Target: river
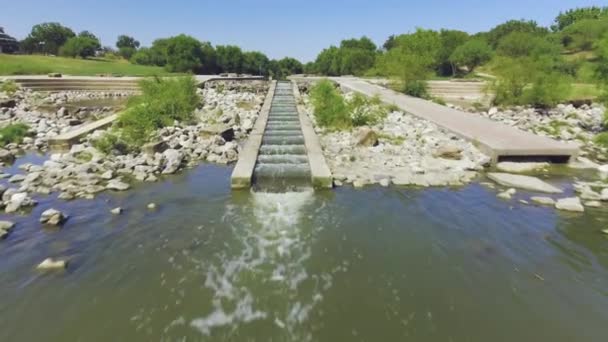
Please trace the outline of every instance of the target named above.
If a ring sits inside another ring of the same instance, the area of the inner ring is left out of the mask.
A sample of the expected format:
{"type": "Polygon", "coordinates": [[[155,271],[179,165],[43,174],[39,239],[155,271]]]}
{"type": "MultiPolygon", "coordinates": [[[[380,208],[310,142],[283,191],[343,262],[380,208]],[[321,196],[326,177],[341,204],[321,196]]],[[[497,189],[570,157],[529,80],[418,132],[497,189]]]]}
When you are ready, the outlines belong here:
{"type": "Polygon", "coordinates": [[[232,192],[229,188],[230,167],[203,165],[155,184],[141,184],[124,193],[103,193],[94,200],[57,201],[55,196],[42,197],[30,216],[0,216],[18,223],[8,239],[0,242],[0,341],[481,341],[606,341],[608,316],[608,239],[599,232],[608,225],[608,210],[588,208],[586,214],[572,214],[495,198],[497,192],[476,183],[460,188],[343,188],[322,192],[303,191],[286,193],[232,192]],[[71,216],[62,229],[44,229],[37,221],[41,212],[53,206],[71,216]],[[66,272],[39,273],[34,266],[49,256],[70,258],[66,272]],[[109,211],[118,205],[125,209],[122,215],[112,215],[109,211]],[[159,204],[153,212],[145,207],[150,201],[159,204]]]}

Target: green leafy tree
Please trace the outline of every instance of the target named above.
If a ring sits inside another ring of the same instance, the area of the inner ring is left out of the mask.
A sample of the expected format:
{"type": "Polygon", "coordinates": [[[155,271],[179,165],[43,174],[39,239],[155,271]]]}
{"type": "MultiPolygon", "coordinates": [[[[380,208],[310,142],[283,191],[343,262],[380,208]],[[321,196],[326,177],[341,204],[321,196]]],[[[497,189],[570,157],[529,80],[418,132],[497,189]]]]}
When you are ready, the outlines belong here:
{"type": "Polygon", "coordinates": [[[511,20],[497,26],[488,32],[486,35],[488,42],[493,48],[497,48],[501,40],[506,36],[514,32],[528,33],[541,36],[547,35],[550,31],[548,29],[540,26],[534,21],[518,20],[511,20]]]}
{"type": "Polygon", "coordinates": [[[244,73],[256,75],[267,75],[268,73],[269,60],[267,56],[260,52],[255,51],[251,52],[245,52],[243,55],[243,60],[242,69],[244,73]]]}
{"type": "Polygon", "coordinates": [[[61,47],[59,51],[60,55],[68,57],[77,57],[86,58],[90,57],[95,56],[96,52],[101,49],[101,45],[99,41],[96,36],[87,31],[82,31],[78,36],[68,39],[66,43],[61,47]]]}
{"type": "Polygon", "coordinates": [[[243,51],[237,46],[228,45],[224,46],[216,46],[217,62],[218,66],[221,72],[238,73],[242,73],[242,67],[244,60],[243,51]]]}
{"type": "Polygon", "coordinates": [[[589,51],[593,49],[594,43],[598,41],[603,36],[608,33],[608,16],[602,19],[584,19],[576,21],[565,28],[561,33],[561,38],[562,42],[566,48],[576,50],[589,51]]]}
{"type": "Polygon", "coordinates": [[[560,13],[555,20],[555,24],[551,27],[555,31],[561,31],[573,24],[577,22],[582,20],[593,19],[599,19],[604,17],[608,17],[608,7],[603,7],[591,6],[593,7],[588,7],[572,9],[565,12],[560,13]]]}
{"type": "Polygon", "coordinates": [[[323,50],[317,57],[315,63],[317,72],[323,75],[332,76],[338,76],[340,73],[340,52],[338,48],[334,46],[330,46],[329,48],[323,50]]]}
{"type": "Polygon", "coordinates": [[[314,85],[310,91],[310,97],[314,110],[314,116],[318,124],[323,127],[343,129],[351,126],[351,120],[346,103],[343,97],[332,82],[328,80],[321,80],[314,85]]]}
{"type": "Polygon", "coordinates": [[[135,48],[131,47],[120,47],[117,54],[128,60],[130,60],[137,51],[135,48]]]}
{"type": "Polygon", "coordinates": [[[210,42],[203,42],[201,46],[202,53],[201,66],[198,71],[203,74],[213,74],[218,73],[219,68],[217,64],[217,55],[215,50],[210,42]]]}
{"type": "Polygon", "coordinates": [[[121,35],[117,38],[116,47],[119,49],[123,48],[127,48],[138,49],[140,46],[140,42],[138,41],[134,38],[130,36],[126,35],[121,35]]]}
{"type": "Polygon", "coordinates": [[[493,55],[493,51],[489,45],[484,40],[478,39],[472,39],[467,42],[457,47],[450,57],[449,60],[455,65],[461,67],[466,67],[469,73],[472,73],[479,66],[491,60],[493,55]]]}
{"type": "Polygon", "coordinates": [[[396,46],[396,36],[394,35],[390,35],[384,43],[383,46],[382,46],[385,51],[388,51],[396,46]]]}
{"type": "Polygon", "coordinates": [[[30,53],[34,53],[57,54],[61,46],[63,46],[70,38],[75,37],[75,33],[69,28],[55,22],[50,22],[48,23],[44,23],[33,26],[33,27],[30,33],[21,44],[25,52],[30,53]]]}
{"type": "Polygon", "coordinates": [[[558,56],[561,52],[561,47],[556,43],[552,41],[534,34],[526,32],[513,32],[502,38],[498,45],[497,52],[500,55],[510,57],[520,57],[536,55],[551,55],[558,56]]]}
{"type": "Polygon", "coordinates": [[[383,57],[381,63],[386,73],[391,76],[395,77],[401,81],[404,91],[414,96],[423,94],[426,87],[425,81],[431,72],[437,66],[438,55],[441,48],[441,39],[439,33],[431,30],[418,29],[415,33],[404,35],[397,37],[397,46],[386,53],[383,57]]]}
{"type": "Polygon", "coordinates": [[[166,53],[167,63],[165,67],[169,72],[194,72],[202,66],[202,62],[203,54],[201,46],[202,46],[201,42],[194,38],[183,34],[170,38],[167,40],[166,53]]]}
{"type": "Polygon", "coordinates": [[[465,43],[469,38],[468,33],[456,30],[446,30],[444,29],[440,31],[441,47],[438,54],[438,66],[437,70],[440,75],[444,76],[455,75],[457,70],[450,58],[457,48],[465,43]]]}

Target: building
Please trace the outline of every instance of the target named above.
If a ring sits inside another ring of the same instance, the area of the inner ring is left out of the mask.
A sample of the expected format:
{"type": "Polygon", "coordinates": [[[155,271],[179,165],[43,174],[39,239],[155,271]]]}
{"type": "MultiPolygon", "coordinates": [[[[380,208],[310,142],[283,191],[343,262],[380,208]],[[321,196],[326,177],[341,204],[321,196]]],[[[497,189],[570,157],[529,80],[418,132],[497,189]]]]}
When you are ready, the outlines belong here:
{"type": "Polygon", "coordinates": [[[1,26],[0,29],[0,53],[14,53],[18,51],[19,49],[19,45],[18,41],[14,38],[6,34],[5,34],[4,30],[1,26]]]}

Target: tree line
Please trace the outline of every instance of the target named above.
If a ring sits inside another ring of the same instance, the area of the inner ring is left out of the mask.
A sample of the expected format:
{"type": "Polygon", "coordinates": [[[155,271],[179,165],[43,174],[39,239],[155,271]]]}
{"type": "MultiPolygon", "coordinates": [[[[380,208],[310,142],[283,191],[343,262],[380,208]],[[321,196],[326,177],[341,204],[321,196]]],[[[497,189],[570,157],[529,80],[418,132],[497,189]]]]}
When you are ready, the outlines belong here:
{"type": "Polygon", "coordinates": [[[170,72],[205,74],[233,73],[269,76],[279,78],[303,72],[303,66],[298,60],[288,57],[278,60],[268,58],[264,53],[257,51],[243,51],[240,47],[232,45],[218,45],[214,47],[210,42],[202,42],[193,37],[184,34],[155,40],[150,47],[141,47],[139,41],[128,35],[120,35],[117,39],[115,47],[102,47],[100,40],[92,33],[88,31],[83,31],[77,34],[70,28],[55,22],[36,24],[28,36],[20,42],[20,48],[22,52],[30,54],[39,54],[56,55],[75,58],[87,58],[98,56],[109,58],[124,58],[135,64],[159,66],[170,72]]]}
{"type": "Polygon", "coordinates": [[[607,69],[605,62],[608,58],[608,7],[588,7],[573,9],[559,14],[551,27],[542,27],[532,20],[510,20],[487,31],[470,35],[464,31],[444,29],[438,31],[418,28],[415,32],[390,36],[382,46],[377,46],[367,37],[342,41],[339,46],[331,46],[321,51],[314,62],[304,65],[304,73],[334,76],[346,75],[369,76],[389,76],[399,80],[400,89],[408,94],[421,97],[428,97],[426,80],[432,77],[467,77],[483,66],[485,71],[497,77],[492,86],[498,104],[531,104],[539,106],[551,106],[567,98],[573,82],[596,82],[608,90],[607,69]]]}

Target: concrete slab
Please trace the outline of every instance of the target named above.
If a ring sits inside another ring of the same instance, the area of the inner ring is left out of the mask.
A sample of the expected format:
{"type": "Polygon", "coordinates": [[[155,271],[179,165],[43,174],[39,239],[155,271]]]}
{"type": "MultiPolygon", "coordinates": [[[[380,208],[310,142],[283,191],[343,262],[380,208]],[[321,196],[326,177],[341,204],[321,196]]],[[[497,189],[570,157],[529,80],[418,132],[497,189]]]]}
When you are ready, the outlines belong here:
{"type": "Polygon", "coordinates": [[[79,141],[79,139],[88,134],[98,129],[101,129],[109,126],[119,117],[116,113],[105,118],[89,123],[81,125],[70,131],[52,138],[48,139],[49,146],[52,148],[69,148],[73,144],[79,141]]]}
{"type": "MultiPolygon", "coordinates": [[[[356,91],[368,96],[378,95],[385,103],[392,104],[409,113],[432,122],[445,129],[459,136],[472,142],[485,153],[492,157],[492,161],[495,163],[502,159],[519,158],[550,158],[567,161],[572,160],[579,154],[579,144],[562,142],[523,131],[483,117],[449,108],[426,100],[411,97],[367,82],[357,78],[337,77],[330,78],[346,90],[356,91]]],[[[298,79],[308,79],[303,77],[298,79]]]]}
{"type": "Polygon", "coordinates": [[[263,136],[266,126],[276,86],[276,81],[273,81],[270,85],[270,87],[253,129],[250,134],[249,137],[240,153],[238,161],[231,176],[231,189],[249,189],[252,185],[252,178],[263,136]]]}
{"type": "Polygon", "coordinates": [[[310,167],[312,184],[314,188],[333,188],[333,177],[324,157],[319,139],[314,130],[313,125],[302,104],[299,89],[296,83],[292,82],[294,94],[302,131],[307,152],[308,159],[310,167]]]}

